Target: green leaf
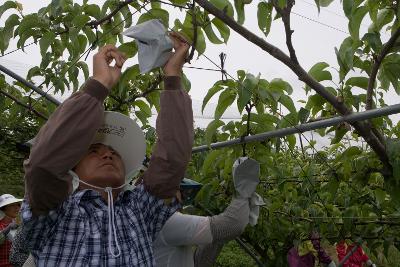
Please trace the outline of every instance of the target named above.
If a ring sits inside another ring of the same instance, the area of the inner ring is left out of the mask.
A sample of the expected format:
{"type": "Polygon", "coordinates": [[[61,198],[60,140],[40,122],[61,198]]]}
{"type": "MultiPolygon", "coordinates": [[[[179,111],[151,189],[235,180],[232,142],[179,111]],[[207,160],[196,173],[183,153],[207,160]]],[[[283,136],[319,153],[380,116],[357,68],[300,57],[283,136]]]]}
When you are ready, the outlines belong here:
{"type": "Polygon", "coordinates": [[[287,0],[277,0],[278,2],[278,6],[283,9],[284,8],[285,8],[287,4],[287,0]]]}
{"type": "Polygon", "coordinates": [[[262,126],[273,126],[273,124],[278,124],[279,120],[278,118],[272,115],[268,114],[256,114],[252,113],[250,119],[251,121],[256,123],[262,126]]]}
{"type": "Polygon", "coordinates": [[[334,138],[331,141],[331,145],[334,144],[336,144],[340,142],[344,136],[348,131],[349,130],[345,127],[338,127],[340,128],[336,129],[334,138]]]}
{"type": "Polygon", "coordinates": [[[80,61],[76,63],[76,66],[82,70],[84,74],[85,79],[86,81],[89,77],[89,70],[88,66],[85,62],[81,61],[80,61]]]}
{"type": "Polygon", "coordinates": [[[335,47],[335,51],[340,68],[340,81],[343,81],[349,70],[353,68],[353,58],[354,54],[353,41],[351,37],[347,37],[342,43],[339,50],[338,51],[335,47]]]}
{"type": "MultiPolygon", "coordinates": [[[[21,20],[20,25],[18,28],[18,35],[22,36],[27,32],[34,30],[37,28],[43,28],[47,30],[48,30],[48,25],[40,18],[39,18],[37,14],[28,14],[21,20]]],[[[35,34],[40,34],[41,33],[35,32],[35,34]]],[[[30,34],[30,36],[34,35],[34,34],[30,34]]]]}
{"type": "Polygon", "coordinates": [[[151,2],[151,8],[161,8],[161,3],[159,2],[151,2]]]}
{"type": "Polygon", "coordinates": [[[205,27],[203,27],[204,32],[205,32],[207,37],[210,41],[211,43],[216,44],[221,44],[225,42],[221,40],[220,40],[218,36],[215,33],[212,26],[212,23],[207,23],[205,27]]]}
{"type": "Polygon", "coordinates": [[[122,52],[129,58],[131,58],[135,56],[138,50],[138,49],[137,45],[135,41],[130,41],[132,42],[127,42],[122,44],[122,45],[118,47],[118,50],[122,52]]]}
{"type": "Polygon", "coordinates": [[[353,86],[351,87],[356,86],[363,89],[367,89],[368,87],[368,85],[369,79],[365,77],[351,77],[346,81],[346,85],[353,86]]]}
{"type": "Polygon", "coordinates": [[[83,53],[85,51],[87,44],[87,39],[85,35],[79,34],[77,38],[77,43],[75,44],[79,46],[78,47],[79,54],[83,53]]]}
{"type": "Polygon", "coordinates": [[[289,95],[293,93],[293,89],[289,83],[279,78],[274,78],[269,84],[269,89],[274,88],[281,90],[282,90],[286,91],[289,95]]]}
{"type": "MultiPolygon", "coordinates": [[[[79,71],[78,67],[74,66],[73,66],[68,69],[68,80],[73,83],[73,90],[74,92],[77,91],[78,87],[78,79],[79,71]]],[[[63,90],[64,88],[60,86],[61,87],[57,88],[63,92],[63,90]]]]}
{"type": "MultiPolygon", "coordinates": [[[[221,154],[222,150],[213,150],[209,153],[208,153],[204,161],[202,168],[202,173],[203,175],[207,175],[210,172],[215,171],[215,163],[217,159],[221,154]]],[[[208,143],[209,144],[212,142],[208,143]]]]}
{"type": "Polygon", "coordinates": [[[216,133],[218,128],[226,124],[222,121],[218,119],[216,119],[209,123],[209,124],[206,129],[205,134],[206,145],[210,145],[213,139],[213,137],[216,133]]]}
{"type": "Polygon", "coordinates": [[[362,153],[361,149],[359,147],[353,146],[347,149],[342,153],[342,157],[347,160],[348,160],[355,156],[356,155],[358,155],[362,153]]]}
{"type": "Polygon", "coordinates": [[[258,84],[259,80],[259,78],[249,73],[245,75],[247,76],[246,77],[242,84],[251,94],[252,92],[253,94],[254,90],[258,84]]]}
{"type": "Polygon", "coordinates": [[[379,10],[377,17],[376,22],[371,25],[369,29],[369,32],[380,32],[383,26],[389,23],[394,19],[395,15],[394,11],[392,9],[386,8],[385,9],[379,10]]]}
{"type": "Polygon", "coordinates": [[[293,135],[289,135],[285,137],[288,144],[289,149],[293,149],[292,150],[295,148],[296,142],[296,137],[293,135]]]}
{"type": "Polygon", "coordinates": [[[359,40],[359,29],[362,21],[364,17],[367,13],[368,12],[368,8],[365,6],[360,6],[362,7],[357,8],[349,19],[349,26],[348,24],[349,31],[351,35],[354,40],[359,40]]]}
{"type": "Polygon", "coordinates": [[[188,0],[170,0],[171,3],[178,5],[184,5],[188,3],[190,1],[188,0]]]}
{"type": "Polygon", "coordinates": [[[149,122],[148,121],[149,116],[146,116],[148,115],[140,110],[137,111],[135,111],[135,116],[138,117],[136,118],[140,120],[143,125],[145,125],[149,122]]]}
{"type": "Polygon", "coordinates": [[[20,35],[20,38],[17,43],[17,48],[22,48],[22,51],[24,51],[24,49],[23,47],[26,41],[27,40],[32,37],[35,39],[38,37],[38,31],[34,29],[26,29],[28,30],[24,31],[22,35],[20,35]]]}
{"type": "Polygon", "coordinates": [[[379,79],[382,81],[384,79],[388,80],[391,83],[395,90],[397,94],[400,94],[400,60],[400,55],[396,54],[390,54],[383,60],[380,71],[380,75],[379,79]]]}
{"type": "Polygon", "coordinates": [[[204,109],[210,99],[218,92],[224,89],[224,87],[217,83],[215,84],[214,84],[212,88],[210,88],[205,97],[203,100],[202,109],[202,114],[204,111],[204,109]]]}
{"type": "Polygon", "coordinates": [[[129,28],[132,24],[132,16],[133,18],[132,14],[129,9],[128,6],[123,7],[120,11],[120,12],[122,15],[124,19],[125,23],[124,28],[129,28]]]}
{"type": "Polygon", "coordinates": [[[334,0],[319,0],[319,2],[320,6],[324,7],[328,7],[334,0]]]}
{"type": "Polygon", "coordinates": [[[316,94],[309,97],[305,108],[312,111],[313,116],[314,115],[323,109],[323,105],[327,102],[326,101],[321,95],[317,94],[316,94]]]}
{"type": "Polygon", "coordinates": [[[190,81],[185,74],[186,73],[183,73],[182,78],[182,83],[183,87],[186,92],[189,92],[191,88],[191,83],[190,81]]]}
{"type": "Polygon", "coordinates": [[[97,19],[97,20],[101,18],[101,11],[99,6],[95,4],[91,4],[87,5],[84,5],[83,9],[86,14],[97,19]]]}
{"type": "Polygon", "coordinates": [[[41,68],[37,66],[36,66],[32,68],[28,71],[27,78],[27,80],[31,80],[32,77],[37,76],[41,76],[41,68]]]}
{"type": "Polygon", "coordinates": [[[368,44],[373,50],[375,53],[379,54],[381,50],[382,46],[382,44],[379,33],[374,32],[372,33],[367,33],[363,36],[362,40],[368,44]]]}
{"type": "MultiPolygon", "coordinates": [[[[83,30],[83,31],[85,34],[89,43],[92,44],[96,41],[96,36],[94,32],[89,27],[85,27],[83,30]]],[[[62,36],[61,38],[63,38],[62,36]]]]}
{"type": "Polygon", "coordinates": [[[297,112],[295,112],[284,116],[279,123],[277,128],[284,128],[296,126],[298,123],[298,116],[297,112]]]}
{"type": "Polygon", "coordinates": [[[6,20],[4,28],[1,28],[0,26],[0,43],[0,51],[4,51],[8,48],[10,39],[13,37],[14,29],[15,26],[19,25],[19,19],[18,15],[14,14],[12,14],[6,20]]]}
{"type": "Polygon", "coordinates": [[[325,62],[320,62],[318,63],[317,63],[312,67],[308,73],[317,81],[332,80],[332,76],[330,72],[325,70],[328,66],[329,68],[329,64],[325,62]]]}
{"type": "Polygon", "coordinates": [[[339,187],[339,182],[335,179],[330,179],[330,180],[326,186],[327,187],[327,191],[333,196],[336,194],[339,187]]]}
{"type": "Polygon", "coordinates": [[[4,12],[5,12],[9,9],[17,9],[17,3],[14,1],[7,1],[2,5],[0,7],[0,17],[2,16],[4,12]]]}
{"type": "Polygon", "coordinates": [[[42,37],[39,42],[40,46],[40,52],[43,57],[47,51],[49,47],[52,43],[54,40],[56,36],[55,33],[51,32],[46,32],[42,37]]]}
{"type": "Polygon", "coordinates": [[[224,41],[224,43],[227,43],[228,40],[230,35],[230,30],[228,26],[223,22],[219,19],[215,18],[212,21],[212,22],[218,30],[220,34],[224,41]]]}
{"type": "Polygon", "coordinates": [[[237,20],[236,20],[238,24],[243,25],[244,21],[245,21],[245,17],[244,4],[243,0],[234,0],[234,4],[237,14],[237,20]]]}
{"type": "Polygon", "coordinates": [[[119,96],[124,97],[126,91],[127,91],[129,87],[128,83],[130,82],[128,81],[134,81],[140,73],[139,67],[140,66],[136,64],[136,65],[129,67],[125,70],[120,79],[118,83],[118,88],[119,96]]]}
{"type": "Polygon", "coordinates": [[[350,19],[350,16],[351,18],[354,2],[354,0],[343,0],[343,9],[346,16],[346,17],[350,19]]]}
{"type": "Polygon", "coordinates": [[[269,3],[264,2],[260,2],[258,5],[258,9],[257,13],[258,23],[259,29],[263,32],[265,36],[269,36],[268,35],[270,31],[272,20],[272,13],[273,7],[272,3],[268,2],[269,3]]]}
{"type": "Polygon", "coordinates": [[[320,11],[320,1],[318,0],[314,0],[315,3],[317,7],[318,11],[319,13],[320,11]]]}
{"type": "Polygon", "coordinates": [[[166,28],[167,27],[169,26],[169,15],[168,11],[165,10],[160,8],[153,8],[149,10],[148,11],[148,12],[141,15],[136,23],[139,24],[149,20],[156,19],[160,19],[166,28]]]}
{"type": "Polygon", "coordinates": [[[301,107],[298,113],[299,120],[301,123],[305,123],[307,120],[310,114],[310,111],[309,110],[302,107],[301,107]]]}
{"type": "Polygon", "coordinates": [[[379,2],[374,0],[368,0],[367,3],[367,4],[369,11],[369,15],[373,23],[376,23],[378,11],[379,9],[379,2]]]}
{"type": "Polygon", "coordinates": [[[209,2],[215,6],[217,8],[225,12],[225,14],[232,18],[233,18],[234,14],[234,10],[232,4],[227,0],[210,0],[209,2]]]}
{"type": "Polygon", "coordinates": [[[374,190],[375,197],[377,201],[380,205],[385,202],[386,196],[386,192],[383,190],[379,188],[378,188],[374,190]]]}
{"type": "Polygon", "coordinates": [[[85,25],[87,23],[90,21],[90,17],[89,16],[84,14],[80,14],[80,15],[75,16],[73,20],[72,19],[72,23],[78,30],[82,29],[85,25]]]}
{"type": "Polygon", "coordinates": [[[236,98],[237,93],[235,92],[237,91],[228,88],[220,94],[217,106],[214,115],[215,119],[220,119],[223,114],[226,110],[233,102],[236,98]]]}
{"type": "Polygon", "coordinates": [[[283,95],[279,98],[279,102],[287,108],[291,113],[295,113],[297,112],[292,99],[288,96],[287,95],[283,95]]]}
{"type": "Polygon", "coordinates": [[[206,43],[204,35],[201,27],[198,27],[197,34],[196,50],[199,54],[200,55],[204,53],[206,49],[206,43]]]}
{"type": "Polygon", "coordinates": [[[144,113],[147,117],[151,117],[152,115],[152,114],[151,110],[147,103],[142,100],[135,100],[133,104],[133,106],[137,106],[140,110],[140,111],[144,112],[144,113]]]}
{"type": "Polygon", "coordinates": [[[243,110],[246,105],[250,100],[252,95],[251,90],[243,84],[243,86],[239,86],[237,104],[239,112],[240,113],[242,113],[243,110]]]}

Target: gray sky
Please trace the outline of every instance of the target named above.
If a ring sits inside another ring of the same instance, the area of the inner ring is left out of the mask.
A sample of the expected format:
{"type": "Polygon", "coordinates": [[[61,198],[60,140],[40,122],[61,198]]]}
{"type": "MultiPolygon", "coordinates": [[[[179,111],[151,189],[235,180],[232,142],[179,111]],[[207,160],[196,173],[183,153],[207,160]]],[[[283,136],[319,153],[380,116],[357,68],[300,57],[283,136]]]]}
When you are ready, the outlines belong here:
{"type": "MultiPolygon", "coordinates": [[[[319,14],[313,0],[298,0],[293,10],[292,20],[291,24],[294,31],[293,42],[301,65],[307,70],[317,62],[324,61],[331,65],[332,76],[337,77],[336,71],[337,65],[334,47],[339,47],[343,39],[347,37],[347,20],[344,15],[339,0],[334,1],[328,8],[322,8],[319,14]]],[[[206,55],[214,61],[219,62],[218,54],[222,52],[227,53],[226,68],[231,75],[236,76],[236,70],[242,69],[256,75],[260,72],[262,77],[268,80],[275,78],[281,78],[287,81],[293,86],[294,90],[292,97],[296,105],[301,106],[296,100],[306,99],[302,84],[288,68],[272,57],[231,30],[231,36],[227,45],[217,45],[207,44],[206,55]]],[[[197,125],[206,126],[212,117],[216,105],[211,103],[202,116],[200,109],[201,102],[210,87],[220,78],[221,74],[217,72],[185,69],[186,74],[192,82],[192,88],[190,93],[194,101],[194,112],[197,117],[206,116],[204,120],[196,119],[197,125]]],[[[40,63],[40,54],[38,48],[34,45],[27,48],[25,52],[17,52],[0,59],[0,63],[22,75],[26,75],[27,69],[40,63]]],[[[271,32],[266,40],[286,52],[285,36],[282,21],[273,21],[271,32]]],[[[260,36],[263,36],[257,25],[257,0],[246,6],[246,17],[245,26],[260,36]]],[[[36,1],[28,0],[19,0],[23,5],[25,14],[37,11],[40,7],[49,4],[49,0],[36,1]]],[[[198,59],[192,61],[192,67],[215,68],[212,64],[202,56],[198,59]]],[[[183,14],[177,9],[164,7],[170,11],[170,26],[176,17],[182,18],[183,14]]],[[[389,104],[398,103],[399,97],[394,92],[390,92],[384,100],[389,104]]],[[[236,104],[224,114],[224,117],[239,117],[236,104]]],[[[367,31],[368,17],[361,24],[360,35],[367,31]]],[[[5,19],[9,13],[5,13],[0,20],[0,25],[4,24],[5,19]]],[[[105,0],[89,0],[89,3],[101,3],[105,0]]],[[[218,100],[218,94],[211,99],[215,104],[218,100]]],[[[91,70],[91,57],[88,62],[91,70]]],[[[135,63],[129,60],[127,65],[135,63]]],[[[15,48],[15,43],[9,49],[15,48]]]]}

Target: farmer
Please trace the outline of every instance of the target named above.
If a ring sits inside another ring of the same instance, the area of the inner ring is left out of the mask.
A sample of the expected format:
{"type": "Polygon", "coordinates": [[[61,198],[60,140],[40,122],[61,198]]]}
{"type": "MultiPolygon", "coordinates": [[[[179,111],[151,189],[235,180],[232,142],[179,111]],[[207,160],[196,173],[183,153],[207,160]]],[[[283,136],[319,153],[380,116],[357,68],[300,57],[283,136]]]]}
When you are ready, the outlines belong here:
{"type": "Polygon", "coordinates": [[[174,196],[190,159],[193,140],[193,117],[190,98],[185,91],[181,89],[181,73],[189,46],[173,33],[174,52],[164,66],[164,89],[161,94],[159,115],[157,119],[157,129],[158,139],[151,158],[149,167],[142,177],[142,182],[133,190],[124,191],[123,186],[127,184],[126,175],[137,170],[144,158],[144,141],[143,134],[138,134],[138,126],[126,116],[121,114],[104,112],[103,101],[121,76],[121,68],[125,61],[124,56],[112,45],[107,45],[99,49],[93,60],[93,77],[86,82],[81,91],[74,94],[61,105],[57,109],[38,133],[29,158],[24,164],[25,169],[26,193],[22,206],[23,234],[37,266],[154,266],[152,244],[155,237],[166,221],[176,210],[178,206],[174,196]],[[115,66],[109,65],[115,60],[115,66]]]}
{"type": "Polygon", "coordinates": [[[258,216],[258,206],[255,200],[259,197],[255,191],[259,181],[259,163],[253,159],[245,158],[240,158],[235,161],[232,172],[236,194],[233,198],[229,206],[220,214],[209,217],[183,214],[179,212],[174,213],[168,220],[159,233],[154,243],[154,250],[157,267],[204,267],[213,266],[222,248],[225,243],[236,238],[241,234],[248,223],[254,226],[257,222],[258,216]]]}
{"type": "Polygon", "coordinates": [[[9,194],[4,194],[0,196],[0,267],[10,267],[12,266],[9,261],[9,255],[11,247],[14,237],[14,233],[17,227],[16,219],[18,216],[21,204],[22,199],[16,199],[13,195],[9,194]]]}

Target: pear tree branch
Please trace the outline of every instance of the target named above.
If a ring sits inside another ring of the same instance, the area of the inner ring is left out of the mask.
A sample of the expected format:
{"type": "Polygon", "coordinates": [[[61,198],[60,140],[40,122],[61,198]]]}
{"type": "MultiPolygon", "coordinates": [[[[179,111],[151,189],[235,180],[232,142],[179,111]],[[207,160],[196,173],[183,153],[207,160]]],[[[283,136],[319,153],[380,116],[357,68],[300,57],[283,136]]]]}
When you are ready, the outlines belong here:
{"type": "MultiPolygon", "coordinates": [[[[343,102],[339,102],[336,97],[332,94],[320,83],[314,79],[298,64],[281,50],[277,47],[269,43],[244,27],[240,25],[233,19],[227,15],[224,11],[217,8],[207,0],[195,0],[196,3],[210,13],[224,22],[232,29],[250,42],[256,45],[287,66],[296,74],[298,78],[313,89],[326,100],[342,115],[347,115],[353,112],[343,102]]],[[[384,145],[364,122],[355,122],[351,124],[355,129],[365,140],[376,153],[384,165],[385,169],[389,172],[391,172],[391,166],[384,145]]]]}

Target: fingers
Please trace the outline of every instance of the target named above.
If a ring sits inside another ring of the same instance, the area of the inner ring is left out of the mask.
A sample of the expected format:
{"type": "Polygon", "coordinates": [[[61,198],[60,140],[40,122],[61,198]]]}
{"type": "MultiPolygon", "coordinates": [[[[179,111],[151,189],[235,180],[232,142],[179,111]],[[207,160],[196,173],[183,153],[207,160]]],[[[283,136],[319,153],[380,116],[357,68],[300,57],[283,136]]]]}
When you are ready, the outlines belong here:
{"type": "Polygon", "coordinates": [[[189,46],[189,43],[183,35],[177,32],[173,31],[169,33],[169,35],[174,42],[175,44],[175,41],[179,43],[180,44],[185,44],[189,46]]]}
{"type": "Polygon", "coordinates": [[[186,58],[189,50],[190,46],[189,42],[187,41],[183,35],[177,32],[170,32],[170,35],[169,35],[171,39],[174,43],[174,47],[175,53],[176,54],[180,57],[182,57],[186,58]]]}
{"type": "Polygon", "coordinates": [[[125,61],[125,59],[122,53],[117,50],[118,51],[111,50],[113,51],[108,51],[107,56],[107,62],[109,65],[114,58],[115,62],[115,66],[119,68],[123,68],[122,67],[125,61]]]}
{"type": "Polygon", "coordinates": [[[111,60],[115,60],[116,64],[116,67],[121,68],[122,68],[122,66],[126,60],[125,55],[117,49],[114,45],[110,44],[108,45],[106,45],[100,48],[98,52],[95,56],[96,57],[107,60],[106,61],[108,65],[109,64],[113,61],[111,60]]]}

